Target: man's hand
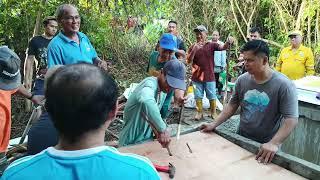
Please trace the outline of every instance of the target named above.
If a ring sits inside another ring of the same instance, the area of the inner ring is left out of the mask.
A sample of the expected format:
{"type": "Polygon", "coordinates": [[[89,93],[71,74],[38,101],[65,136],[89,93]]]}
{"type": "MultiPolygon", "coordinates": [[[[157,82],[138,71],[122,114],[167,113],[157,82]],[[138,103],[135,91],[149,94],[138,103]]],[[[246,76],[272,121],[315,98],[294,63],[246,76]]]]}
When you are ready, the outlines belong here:
{"type": "Polygon", "coordinates": [[[262,163],[267,164],[271,162],[274,156],[279,149],[279,147],[278,145],[271,142],[267,142],[269,143],[265,143],[260,146],[258,154],[256,156],[256,160],[260,163],[262,163]]]}
{"type": "Polygon", "coordinates": [[[101,60],[99,60],[97,64],[97,66],[105,70],[106,71],[108,71],[109,67],[108,68],[109,64],[105,61],[101,60]]]}
{"type": "Polygon", "coordinates": [[[174,102],[180,106],[184,105],[184,103],[186,99],[186,97],[184,97],[184,93],[185,93],[184,91],[179,89],[175,89],[174,92],[174,102]]]}
{"type": "Polygon", "coordinates": [[[31,83],[30,83],[25,80],[23,84],[25,88],[29,91],[31,90],[31,83]]]}
{"type": "Polygon", "coordinates": [[[229,44],[233,44],[235,42],[235,38],[231,36],[230,35],[227,39],[227,41],[229,44]]]}
{"type": "Polygon", "coordinates": [[[168,129],[167,129],[163,132],[159,133],[158,141],[162,146],[164,148],[168,147],[171,141],[170,133],[168,129]]]}
{"type": "Polygon", "coordinates": [[[215,128],[215,124],[213,123],[208,123],[210,124],[207,123],[205,124],[203,124],[199,127],[202,133],[203,132],[208,133],[213,132],[213,131],[215,128]]]}
{"type": "Polygon", "coordinates": [[[35,95],[31,97],[33,98],[29,99],[35,104],[40,105],[44,105],[45,100],[45,96],[41,95],[35,95]]]}

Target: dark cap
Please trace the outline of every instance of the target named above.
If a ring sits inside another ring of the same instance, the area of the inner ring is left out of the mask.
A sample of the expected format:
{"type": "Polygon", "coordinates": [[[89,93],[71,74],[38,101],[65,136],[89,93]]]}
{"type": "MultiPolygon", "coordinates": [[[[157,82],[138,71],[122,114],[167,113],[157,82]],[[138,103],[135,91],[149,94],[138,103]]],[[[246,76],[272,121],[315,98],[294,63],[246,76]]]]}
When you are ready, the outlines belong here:
{"type": "Polygon", "coordinates": [[[6,46],[0,46],[0,89],[5,90],[11,90],[15,89],[19,87],[21,83],[20,66],[21,61],[20,60],[16,53],[15,53],[10,49],[6,46]]]}
{"type": "Polygon", "coordinates": [[[186,90],[185,77],[186,73],[186,69],[184,64],[178,60],[176,59],[172,59],[165,63],[164,68],[163,68],[167,82],[171,88],[177,89],[186,90]]]}
{"type": "Polygon", "coordinates": [[[194,32],[206,32],[207,33],[208,32],[207,28],[203,25],[201,25],[197,26],[194,30],[194,32]]]}

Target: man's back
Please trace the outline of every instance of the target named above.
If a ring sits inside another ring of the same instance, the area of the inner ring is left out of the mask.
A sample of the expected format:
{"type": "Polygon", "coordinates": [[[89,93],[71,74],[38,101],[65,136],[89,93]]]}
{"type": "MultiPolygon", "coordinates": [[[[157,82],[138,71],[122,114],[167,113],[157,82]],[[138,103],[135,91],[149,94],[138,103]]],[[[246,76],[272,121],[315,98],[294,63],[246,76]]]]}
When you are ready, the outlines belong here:
{"type": "Polygon", "coordinates": [[[137,155],[120,153],[114,148],[106,146],[102,146],[93,148],[75,151],[66,151],[56,150],[55,148],[51,147],[34,156],[28,156],[18,160],[10,165],[2,177],[3,180],[8,179],[31,179],[35,180],[39,179],[65,179],[63,180],[75,179],[84,180],[89,179],[93,180],[97,179],[119,179],[123,180],[130,179],[138,179],[142,180],[147,179],[160,179],[156,171],[148,159],[137,155]]]}

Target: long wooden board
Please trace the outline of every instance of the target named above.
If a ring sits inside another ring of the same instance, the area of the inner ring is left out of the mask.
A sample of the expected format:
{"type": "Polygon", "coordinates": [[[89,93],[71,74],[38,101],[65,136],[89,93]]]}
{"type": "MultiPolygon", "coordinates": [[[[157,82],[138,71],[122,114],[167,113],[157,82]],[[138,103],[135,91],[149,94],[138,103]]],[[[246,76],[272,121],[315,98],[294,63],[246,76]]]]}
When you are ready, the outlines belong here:
{"type": "MultiPolygon", "coordinates": [[[[169,156],[166,150],[161,147],[159,143],[155,141],[137,145],[120,148],[118,151],[134,153],[147,157],[154,163],[160,165],[168,165],[169,162],[173,164],[176,168],[175,179],[178,180],[235,180],[264,180],[289,179],[291,180],[306,179],[302,177],[274,164],[265,165],[258,163],[255,159],[255,155],[244,149],[232,143],[216,134],[207,134],[199,132],[196,132],[181,136],[180,141],[173,140],[169,146],[174,156],[169,156]],[[187,142],[192,150],[191,154],[186,144],[187,142]]],[[[161,179],[169,179],[168,174],[164,173],[160,173],[161,179]]]]}

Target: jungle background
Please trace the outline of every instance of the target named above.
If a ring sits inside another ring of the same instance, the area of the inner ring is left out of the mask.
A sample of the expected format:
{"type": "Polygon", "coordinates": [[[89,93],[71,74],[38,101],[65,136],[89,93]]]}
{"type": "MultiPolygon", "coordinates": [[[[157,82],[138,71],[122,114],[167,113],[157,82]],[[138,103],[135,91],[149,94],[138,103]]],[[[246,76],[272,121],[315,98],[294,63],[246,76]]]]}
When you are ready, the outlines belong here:
{"type": "MultiPolygon", "coordinates": [[[[178,31],[188,48],[196,40],[192,31],[195,26],[202,24],[208,28],[210,36],[213,30],[219,30],[222,42],[230,35],[238,39],[231,51],[230,67],[236,62],[240,47],[244,44],[250,27],[259,27],[262,31],[262,37],[270,42],[271,52],[271,65],[275,62],[282,47],[289,45],[287,35],[289,31],[297,29],[304,32],[304,44],[312,48],[316,62],[316,72],[320,74],[320,0],[314,0],[187,0],[67,0],[0,0],[0,45],[7,45],[19,55],[23,63],[28,42],[32,37],[43,33],[41,23],[44,16],[55,15],[55,10],[60,4],[69,3],[76,5],[81,16],[81,31],[87,34],[101,58],[112,63],[110,70],[122,91],[133,82],[138,82],[147,76],[146,71],[149,56],[161,34],[166,31],[166,27],[169,20],[176,20],[178,24],[178,31]]],[[[13,98],[12,106],[13,110],[12,117],[12,138],[20,137],[31,112],[26,112],[23,99],[17,96],[13,98]]],[[[236,73],[230,68],[230,75],[236,77],[236,73]]]]}

